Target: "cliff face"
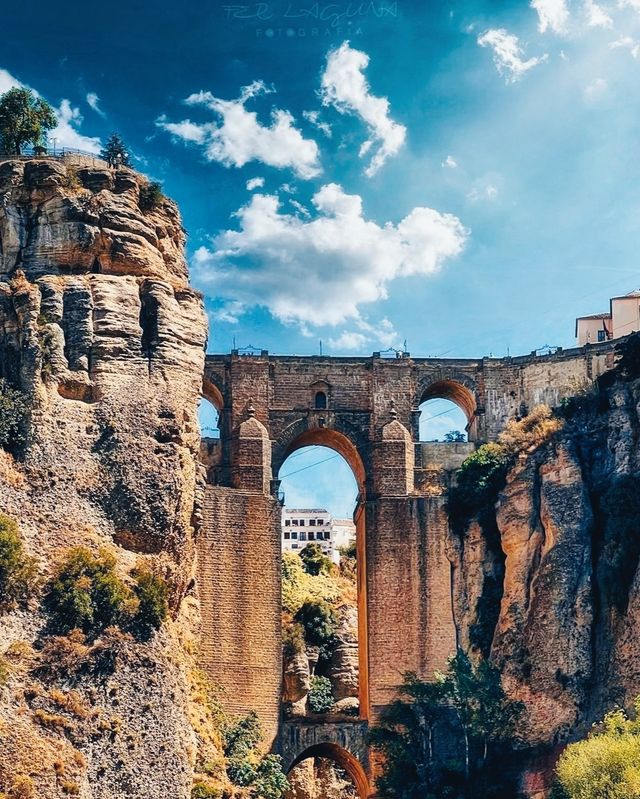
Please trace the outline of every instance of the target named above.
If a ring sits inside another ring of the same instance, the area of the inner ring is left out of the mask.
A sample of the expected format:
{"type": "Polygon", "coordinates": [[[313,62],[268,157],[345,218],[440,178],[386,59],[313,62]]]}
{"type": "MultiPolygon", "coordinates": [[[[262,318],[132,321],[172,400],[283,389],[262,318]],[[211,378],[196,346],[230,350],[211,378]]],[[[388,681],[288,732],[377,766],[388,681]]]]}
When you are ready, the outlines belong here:
{"type": "MultiPolygon", "coordinates": [[[[507,691],[526,705],[526,720],[522,725],[523,746],[553,753],[553,748],[581,735],[616,702],[627,706],[640,691],[640,572],[638,568],[640,512],[639,484],[640,382],[612,374],[600,380],[592,392],[571,405],[563,429],[541,447],[522,454],[508,475],[495,507],[481,521],[473,520],[460,538],[452,537],[452,560],[454,564],[454,607],[461,644],[483,649],[502,670],[507,691]]],[[[548,779],[536,780],[529,787],[529,795],[542,795],[548,779]]],[[[549,779],[553,757],[541,768],[549,779]]]]}
{"type": "MultiPolygon", "coordinates": [[[[0,697],[0,792],[18,778],[31,779],[36,795],[49,798],[75,793],[82,797],[189,797],[196,745],[190,722],[186,671],[177,638],[187,629],[177,610],[194,606],[189,597],[181,603],[192,575],[194,527],[198,524],[197,405],[200,396],[207,328],[200,296],[189,287],[183,252],[184,236],[176,206],[166,199],[148,204],[145,180],[130,170],[61,162],[16,160],[0,162],[0,377],[27,397],[26,443],[13,448],[16,459],[0,451],[0,510],[19,520],[21,536],[45,578],[69,547],[80,545],[112,552],[123,577],[143,559],[168,580],[173,617],[149,643],[102,642],[118,661],[118,668],[96,678],[89,666],[42,677],[42,651],[47,641],[44,616],[38,608],[0,615],[0,649],[11,661],[10,678],[0,697]],[[71,689],[77,701],[69,711],[71,689]]],[[[75,661],[89,656],[79,643],[75,661]]]]}

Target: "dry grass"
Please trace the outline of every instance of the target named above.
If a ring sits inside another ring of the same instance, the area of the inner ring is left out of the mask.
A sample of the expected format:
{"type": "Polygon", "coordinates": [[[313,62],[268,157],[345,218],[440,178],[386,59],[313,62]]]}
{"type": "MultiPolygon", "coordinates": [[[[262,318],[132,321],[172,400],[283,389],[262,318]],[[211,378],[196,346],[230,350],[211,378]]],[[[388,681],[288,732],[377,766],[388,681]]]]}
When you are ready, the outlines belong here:
{"type": "Polygon", "coordinates": [[[546,442],[563,427],[563,421],[555,416],[548,405],[538,405],[526,417],[519,421],[509,421],[504,430],[499,436],[499,442],[510,453],[515,454],[526,451],[531,452],[546,442]]]}
{"type": "Polygon", "coordinates": [[[11,455],[3,450],[0,450],[0,482],[14,489],[21,489],[25,487],[26,483],[25,476],[11,455]]]}

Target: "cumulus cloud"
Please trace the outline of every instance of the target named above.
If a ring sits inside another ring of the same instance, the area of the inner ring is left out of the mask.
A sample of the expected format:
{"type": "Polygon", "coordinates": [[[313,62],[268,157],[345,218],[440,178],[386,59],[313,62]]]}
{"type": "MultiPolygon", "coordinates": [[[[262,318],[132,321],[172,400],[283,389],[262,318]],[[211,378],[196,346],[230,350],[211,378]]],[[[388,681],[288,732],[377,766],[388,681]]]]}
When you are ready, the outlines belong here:
{"type": "Polygon", "coordinates": [[[215,97],[211,92],[203,91],[190,95],[184,102],[191,106],[204,106],[215,114],[216,121],[200,123],[187,119],[179,122],[169,122],[164,114],[155,121],[157,125],[179,140],[203,146],[206,159],[231,167],[241,167],[254,160],[277,168],[292,168],[301,178],[310,178],[320,174],[318,146],[315,141],[305,138],[295,126],[293,117],[287,110],[275,109],[271,112],[271,125],[262,125],[258,120],[256,112],[247,110],[246,103],[254,97],[274,91],[258,80],[242,89],[240,97],[234,100],[225,100],[215,97]]]}
{"type": "Polygon", "coordinates": [[[389,117],[389,102],[386,98],[373,96],[364,73],[370,60],[366,53],[351,48],[348,42],[344,42],[340,47],[329,52],[321,83],[321,94],[323,105],[335,107],[340,113],[348,113],[358,115],[366,124],[369,131],[369,137],[360,148],[360,157],[364,157],[375,144],[379,145],[365,170],[365,174],[370,177],[378,171],[389,157],[396,155],[403,145],[406,137],[406,128],[389,117]]]}
{"type": "Polygon", "coordinates": [[[629,7],[634,9],[640,11],[640,0],[618,0],[619,7],[629,7]]]}
{"type": "Polygon", "coordinates": [[[0,69],[0,94],[3,94],[13,88],[22,87],[26,85],[21,82],[5,69],[0,69]]]}
{"type": "Polygon", "coordinates": [[[106,117],[105,113],[100,106],[100,99],[96,93],[91,92],[86,95],[86,101],[90,108],[96,112],[99,116],[106,117]]]}
{"type": "Polygon", "coordinates": [[[338,350],[361,350],[370,339],[365,335],[356,331],[343,331],[338,337],[329,339],[328,343],[331,349],[338,350]]]}
{"type": "Polygon", "coordinates": [[[609,44],[610,49],[616,49],[621,48],[628,49],[632,56],[637,60],[640,56],[640,43],[629,36],[624,36],[609,44]]]}
{"type": "Polygon", "coordinates": [[[602,7],[592,0],[585,0],[583,8],[588,26],[609,29],[613,27],[613,20],[602,7]]]}
{"type": "Polygon", "coordinates": [[[249,179],[246,183],[246,189],[251,192],[257,188],[263,188],[265,181],[263,177],[254,177],[256,178],[249,179]]]}
{"type": "Polygon", "coordinates": [[[530,6],[536,10],[539,19],[538,26],[539,32],[545,33],[548,29],[558,34],[565,33],[569,17],[569,11],[567,5],[566,0],[531,0],[530,6]]]}
{"type": "Polygon", "coordinates": [[[347,195],[339,185],[330,182],[313,195],[314,217],[310,219],[282,212],[277,195],[255,194],[235,215],[239,222],[239,230],[225,230],[215,237],[212,248],[201,247],[195,253],[192,265],[197,282],[203,287],[209,285],[216,296],[240,302],[244,307],[263,306],[282,322],[313,326],[338,325],[349,319],[360,320],[360,307],[386,297],[389,284],[397,278],[412,275],[426,276],[437,272],[445,260],[461,252],[468,234],[457,217],[425,207],[416,207],[396,225],[389,222],[381,226],[365,217],[360,195],[347,195]]]}
{"type": "Polygon", "coordinates": [[[506,83],[513,83],[517,81],[528,71],[547,60],[547,54],[540,57],[533,57],[527,60],[523,60],[523,51],[517,36],[509,33],[506,29],[489,29],[476,40],[481,47],[490,47],[493,51],[494,62],[499,73],[505,77],[506,83]]]}
{"type": "Polygon", "coordinates": [[[49,140],[55,139],[57,148],[65,147],[82,150],[91,153],[99,153],[101,148],[101,140],[97,137],[90,137],[80,133],[77,128],[81,125],[83,119],[78,107],[72,107],[68,99],[63,99],[58,109],[54,109],[59,123],[49,134],[49,140]]]}
{"type": "Polygon", "coordinates": [[[457,168],[458,164],[456,160],[450,155],[447,155],[446,159],[440,164],[444,169],[444,167],[453,169],[457,168]]]}

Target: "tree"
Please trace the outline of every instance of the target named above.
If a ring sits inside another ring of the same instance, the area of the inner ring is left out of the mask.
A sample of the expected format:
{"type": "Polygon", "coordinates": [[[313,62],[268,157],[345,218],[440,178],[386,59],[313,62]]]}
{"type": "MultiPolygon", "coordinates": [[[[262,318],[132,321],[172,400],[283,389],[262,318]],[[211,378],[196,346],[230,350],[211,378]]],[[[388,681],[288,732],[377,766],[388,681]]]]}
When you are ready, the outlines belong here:
{"type": "Polygon", "coordinates": [[[456,714],[464,740],[464,774],[468,785],[471,776],[472,768],[472,757],[477,750],[481,751],[481,768],[486,764],[489,742],[507,740],[514,734],[516,722],[523,711],[522,703],[510,701],[502,689],[499,671],[487,661],[483,659],[475,666],[461,649],[449,659],[448,673],[436,675],[442,687],[444,697],[449,700],[456,714]]]}
{"type": "Polygon", "coordinates": [[[323,552],[321,545],[314,542],[306,545],[299,554],[305,570],[310,576],[317,576],[321,574],[329,574],[331,570],[332,562],[323,552]]]}
{"type": "Polygon", "coordinates": [[[376,784],[382,797],[405,799],[421,799],[431,793],[436,786],[433,757],[433,732],[435,724],[443,714],[442,702],[444,694],[442,682],[428,682],[420,680],[415,673],[406,673],[396,699],[382,713],[378,724],[371,729],[369,736],[370,745],[384,756],[383,772],[376,784]]]}
{"type": "Polygon", "coordinates": [[[458,430],[453,430],[446,433],[444,437],[444,441],[448,443],[458,443],[466,441],[466,437],[464,433],[458,430]]]}
{"type": "Polygon", "coordinates": [[[308,696],[309,707],[313,713],[327,713],[333,705],[335,700],[333,695],[331,683],[327,677],[314,675],[311,680],[310,690],[308,696]]]}
{"type": "Polygon", "coordinates": [[[36,97],[31,90],[24,88],[13,88],[4,93],[0,98],[0,149],[8,155],[20,155],[23,147],[28,144],[35,145],[42,144],[46,137],[46,133],[57,126],[57,120],[54,110],[44,99],[36,97]]]}
{"type": "Polygon", "coordinates": [[[125,166],[131,166],[130,154],[121,137],[117,133],[113,133],[109,138],[105,146],[100,153],[100,157],[108,163],[110,167],[125,166]]]}
{"type": "Polygon", "coordinates": [[[635,699],[635,717],[631,720],[623,710],[619,709],[606,715],[600,726],[585,740],[569,745],[560,757],[556,770],[559,782],[554,795],[575,799],[640,799],[640,696],[635,699]]]}

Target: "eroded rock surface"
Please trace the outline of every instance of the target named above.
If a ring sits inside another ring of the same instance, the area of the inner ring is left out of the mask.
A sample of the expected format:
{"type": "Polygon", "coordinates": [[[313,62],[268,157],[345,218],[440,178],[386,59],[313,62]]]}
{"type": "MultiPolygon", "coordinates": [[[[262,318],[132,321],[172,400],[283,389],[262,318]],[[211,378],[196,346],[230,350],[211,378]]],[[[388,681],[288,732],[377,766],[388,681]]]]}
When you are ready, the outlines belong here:
{"type": "Polygon", "coordinates": [[[166,199],[151,211],[140,209],[140,191],[146,181],[131,170],[67,166],[63,161],[0,161],[0,376],[27,396],[29,407],[26,444],[13,450],[17,460],[1,454],[0,510],[19,520],[22,537],[46,577],[70,546],[82,545],[96,551],[103,547],[115,555],[122,577],[144,558],[169,581],[173,617],[149,644],[129,641],[118,648],[117,667],[100,675],[84,672],[51,683],[35,678],[46,620],[40,611],[10,613],[0,617],[0,654],[10,647],[17,661],[0,701],[1,790],[20,774],[32,781],[36,795],[53,799],[73,791],[83,799],[156,796],[189,797],[198,743],[190,722],[186,667],[178,637],[181,632],[180,602],[191,579],[198,503],[198,408],[207,331],[201,297],[189,287],[183,251],[184,236],[176,206],[166,199]],[[55,708],[56,690],[77,692],[76,713],[55,708]],[[46,714],[63,718],[56,725],[46,714]]]}

